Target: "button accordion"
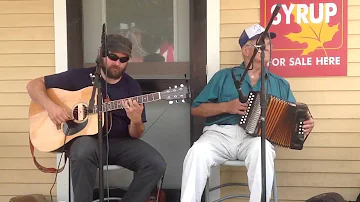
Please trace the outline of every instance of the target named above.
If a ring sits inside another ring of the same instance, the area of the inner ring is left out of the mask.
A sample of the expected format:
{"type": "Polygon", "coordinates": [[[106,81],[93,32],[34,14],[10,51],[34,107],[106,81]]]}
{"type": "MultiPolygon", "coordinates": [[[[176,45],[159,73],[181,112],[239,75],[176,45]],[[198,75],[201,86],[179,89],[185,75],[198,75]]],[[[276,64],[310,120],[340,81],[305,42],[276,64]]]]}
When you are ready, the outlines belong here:
{"type": "MultiPolygon", "coordinates": [[[[267,140],[273,144],[283,147],[302,151],[303,145],[307,138],[304,133],[303,122],[309,117],[307,105],[302,103],[293,103],[285,101],[271,95],[267,95],[267,108],[265,120],[265,124],[266,132],[265,136],[267,140]]],[[[260,119],[261,113],[260,96],[260,92],[256,91],[250,92],[247,100],[248,108],[245,114],[241,117],[239,125],[246,131],[246,133],[254,137],[261,136],[261,124],[260,119]]]]}

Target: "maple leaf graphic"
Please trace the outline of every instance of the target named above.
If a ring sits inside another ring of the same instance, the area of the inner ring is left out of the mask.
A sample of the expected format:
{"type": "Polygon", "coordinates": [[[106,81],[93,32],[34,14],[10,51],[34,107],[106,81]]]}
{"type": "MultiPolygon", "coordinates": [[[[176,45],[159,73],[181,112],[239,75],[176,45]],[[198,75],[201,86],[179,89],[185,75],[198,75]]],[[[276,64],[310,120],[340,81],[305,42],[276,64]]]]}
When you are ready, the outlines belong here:
{"type": "MultiPolygon", "coordinates": [[[[305,43],[307,44],[307,48],[304,49],[301,55],[307,55],[312,52],[313,52],[318,48],[322,48],[324,51],[327,57],[327,53],[325,49],[324,44],[325,43],[332,40],[334,35],[339,31],[338,27],[339,23],[335,25],[330,27],[325,21],[325,16],[322,22],[317,24],[310,22],[310,20],[306,24],[302,22],[302,23],[298,25],[300,26],[302,31],[298,33],[292,33],[285,35],[284,36],[291,40],[293,42],[298,42],[302,44],[305,43]]],[[[292,14],[294,18],[295,23],[297,23],[297,5],[295,5],[292,14]]],[[[306,16],[307,19],[310,19],[310,10],[306,16]]],[[[325,6],[323,6],[324,10],[323,14],[327,11],[325,11],[325,6]]]]}

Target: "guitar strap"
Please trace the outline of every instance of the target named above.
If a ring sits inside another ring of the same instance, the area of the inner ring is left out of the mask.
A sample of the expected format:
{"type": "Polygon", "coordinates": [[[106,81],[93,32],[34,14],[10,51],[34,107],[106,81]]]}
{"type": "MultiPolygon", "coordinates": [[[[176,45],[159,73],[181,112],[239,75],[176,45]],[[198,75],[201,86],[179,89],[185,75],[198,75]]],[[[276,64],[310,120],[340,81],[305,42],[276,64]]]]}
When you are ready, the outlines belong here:
{"type": "Polygon", "coordinates": [[[53,168],[47,168],[43,166],[38,163],[35,156],[34,155],[34,147],[30,139],[30,135],[29,138],[30,149],[34,163],[39,170],[45,173],[59,173],[63,171],[65,167],[67,159],[66,155],[65,158],[65,162],[63,166],[61,166],[63,167],[59,169],[53,168]]]}

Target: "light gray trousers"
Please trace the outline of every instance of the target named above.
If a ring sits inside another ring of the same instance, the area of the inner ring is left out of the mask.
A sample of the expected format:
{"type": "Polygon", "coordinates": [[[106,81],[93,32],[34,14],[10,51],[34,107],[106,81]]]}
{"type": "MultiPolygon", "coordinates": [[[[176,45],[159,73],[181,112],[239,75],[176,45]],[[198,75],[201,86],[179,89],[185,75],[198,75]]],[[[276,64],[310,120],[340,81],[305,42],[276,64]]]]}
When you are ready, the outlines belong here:
{"type": "MultiPolygon", "coordinates": [[[[247,172],[250,194],[250,202],[257,202],[261,201],[261,192],[262,188],[261,173],[261,137],[252,137],[246,134],[244,130],[239,125],[213,125],[211,126],[206,126],[203,131],[203,135],[197,140],[189,150],[185,158],[183,165],[183,169],[181,195],[181,202],[200,202],[202,194],[206,184],[206,181],[210,174],[210,169],[212,166],[216,166],[228,160],[244,160],[247,168],[247,172]]],[[[266,140],[266,195],[267,201],[270,201],[274,172],[274,160],[276,155],[272,144],[266,140]]]]}

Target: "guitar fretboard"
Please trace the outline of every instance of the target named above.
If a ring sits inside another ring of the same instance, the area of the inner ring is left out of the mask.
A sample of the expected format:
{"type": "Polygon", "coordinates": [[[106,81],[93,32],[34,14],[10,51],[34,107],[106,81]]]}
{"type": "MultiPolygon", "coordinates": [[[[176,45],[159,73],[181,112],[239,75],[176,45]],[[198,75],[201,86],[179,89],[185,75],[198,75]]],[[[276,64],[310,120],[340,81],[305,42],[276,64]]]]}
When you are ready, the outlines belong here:
{"type": "MultiPolygon", "coordinates": [[[[155,93],[147,94],[133,97],[127,98],[126,99],[136,100],[139,104],[147,103],[159,100],[161,99],[159,91],[155,93]]],[[[123,109],[122,102],[122,100],[126,100],[124,99],[119,99],[121,100],[117,100],[103,103],[102,106],[102,112],[112,111],[114,110],[123,109]]],[[[94,108],[94,113],[97,113],[97,105],[95,105],[94,108]]]]}

